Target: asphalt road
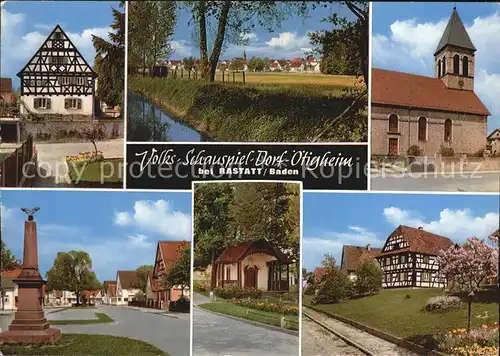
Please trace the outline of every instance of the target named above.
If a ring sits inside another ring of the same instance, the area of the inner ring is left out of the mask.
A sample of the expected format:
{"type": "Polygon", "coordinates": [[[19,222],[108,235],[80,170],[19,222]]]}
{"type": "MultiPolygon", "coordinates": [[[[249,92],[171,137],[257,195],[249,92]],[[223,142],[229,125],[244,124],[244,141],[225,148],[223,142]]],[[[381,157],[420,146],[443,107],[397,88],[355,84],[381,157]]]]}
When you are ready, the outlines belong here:
{"type": "Polygon", "coordinates": [[[118,336],[141,340],[153,345],[166,352],[171,356],[189,356],[190,352],[190,323],[188,314],[184,314],[177,318],[173,315],[168,316],[162,313],[152,313],[124,307],[103,306],[96,309],[67,310],[56,313],[50,313],[47,309],[46,316],[47,320],[95,319],[95,312],[101,312],[106,314],[116,321],[114,323],[69,325],[58,325],[54,327],[60,328],[63,333],[71,333],[100,334],[118,336]]]}
{"type": "MultiPolygon", "coordinates": [[[[222,316],[217,315],[195,306],[193,309],[193,356],[252,356],[256,355],[263,356],[299,356],[299,337],[250,324],[222,316]]],[[[200,304],[200,299],[197,299],[194,304],[200,304]]]]}
{"type": "Polygon", "coordinates": [[[480,172],[478,173],[464,173],[451,176],[444,174],[435,175],[435,174],[420,175],[414,174],[410,175],[406,174],[398,174],[375,177],[371,177],[371,189],[383,191],[432,191],[455,192],[500,192],[500,172],[480,172]]]}

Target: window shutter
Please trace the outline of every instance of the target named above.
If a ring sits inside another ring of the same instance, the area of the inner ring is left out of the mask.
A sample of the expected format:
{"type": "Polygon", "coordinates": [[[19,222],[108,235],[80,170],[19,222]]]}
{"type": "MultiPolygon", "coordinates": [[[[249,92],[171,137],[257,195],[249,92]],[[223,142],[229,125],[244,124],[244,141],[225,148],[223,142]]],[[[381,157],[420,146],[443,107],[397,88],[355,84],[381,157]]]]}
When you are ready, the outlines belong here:
{"type": "Polygon", "coordinates": [[[51,109],[51,100],[52,99],[48,98],[46,100],[46,109],[51,109]]]}
{"type": "Polygon", "coordinates": [[[81,109],[82,107],[82,99],[77,99],[77,109],[81,109]]]}
{"type": "Polygon", "coordinates": [[[69,107],[69,99],[65,99],[65,109],[68,109],[69,107]]]}
{"type": "Polygon", "coordinates": [[[39,100],[40,99],[36,98],[34,100],[34,108],[37,109],[39,108],[39,100]]]}

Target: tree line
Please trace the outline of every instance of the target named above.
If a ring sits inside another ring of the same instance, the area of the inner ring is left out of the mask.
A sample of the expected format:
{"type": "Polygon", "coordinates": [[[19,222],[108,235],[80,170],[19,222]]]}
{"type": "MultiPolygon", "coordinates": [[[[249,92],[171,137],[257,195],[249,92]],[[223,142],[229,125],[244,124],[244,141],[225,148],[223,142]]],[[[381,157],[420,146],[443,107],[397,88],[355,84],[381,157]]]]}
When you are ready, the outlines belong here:
{"type": "Polygon", "coordinates": [[[273,245],[279,248],[291,259],[295,261],[295,269],[299,272],[300,250],[300,195],[299,188],[296,184],[278,183],[215,183],[196,185],[194,192],[194,242],[195,259],[198,265],[206,266],[211,265],[225,248],[244,242],[265,238],[273,245]]]}

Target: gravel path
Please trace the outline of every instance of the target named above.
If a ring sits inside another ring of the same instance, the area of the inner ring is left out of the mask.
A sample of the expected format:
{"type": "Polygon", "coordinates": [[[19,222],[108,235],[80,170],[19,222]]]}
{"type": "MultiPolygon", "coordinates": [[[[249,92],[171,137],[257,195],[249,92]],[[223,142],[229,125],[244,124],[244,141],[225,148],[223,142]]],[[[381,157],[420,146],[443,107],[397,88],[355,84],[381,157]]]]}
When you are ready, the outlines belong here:
{"type": "MultiPolygon", "coordinates": [[[[386,341],[368,333],[341,322],[333,318],[328,317],[321,313],[316,312],[304,306],[302,310],[337,332],[360,345],[369,350],[378,356],[416,356],[417,354],[386,341]]],[[[338,355],[340,356],[344,354],[334,354],[320,354],[323,356],[338,355]]],[[[304,354],[304,356],[321,356],[313,353],[311,354],[304,354]]],[[[309,324],[303,324],[303,335],[308,335],[309,333],[304,331],[304,326],[309,324]]],[[[306,341],[305,344],[310,345],[312,341],[306,341]]],[[[323,344],[321,343],[316,347],[321,348],[323,344]]],[[[314,346],[310,346],[310,348],[314,350],[314,346]]]]}

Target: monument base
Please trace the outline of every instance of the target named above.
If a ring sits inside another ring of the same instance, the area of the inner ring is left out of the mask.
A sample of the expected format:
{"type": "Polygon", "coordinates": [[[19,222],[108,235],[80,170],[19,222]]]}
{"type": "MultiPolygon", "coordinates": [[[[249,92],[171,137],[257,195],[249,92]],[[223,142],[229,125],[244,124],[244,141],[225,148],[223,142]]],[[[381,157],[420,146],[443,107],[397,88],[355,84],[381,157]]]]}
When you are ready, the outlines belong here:
{"type": "Polygon", "coordinates": [[[58,341],[61,336],[61,330],[54,328],[48,328],[44,330],[11,330],[1,333],[0,334],[0,345],[3,344],[45,344],[54,343],[58,341]]]}

